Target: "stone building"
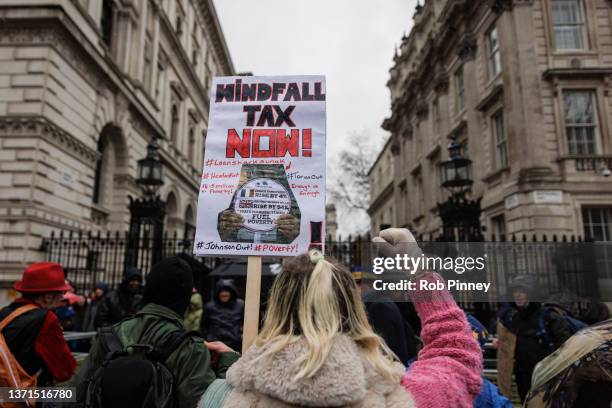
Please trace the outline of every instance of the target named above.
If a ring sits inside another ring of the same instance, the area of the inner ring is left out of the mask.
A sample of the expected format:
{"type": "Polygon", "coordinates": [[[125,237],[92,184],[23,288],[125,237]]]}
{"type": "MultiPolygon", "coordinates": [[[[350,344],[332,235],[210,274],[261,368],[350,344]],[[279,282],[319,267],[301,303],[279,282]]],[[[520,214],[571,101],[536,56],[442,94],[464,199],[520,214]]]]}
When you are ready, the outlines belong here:
{"type": "MultiPolygon", "coordinates": [[[[612,163],[612,2],[605,0],[512,0],[480,1],[458,0],[428,0],[415,11],[413,27],[396,52],[388,84],[391,92],[392,114],[382,125],[393,134],[387,149],[392,153],[394,176],[372,184],[372,208],[373,226],[383,223],[381,216],[390,218],[393,224],[412,227],[418,234],[439,235],[442,227],[437,204],[446,200],[450,194],[441,188],[440,163],[448,159],[447,147],[451,139],[461,144],[462,156],[471,159],[471,199],[480,200],[480,224],[486,238],[505,236],[512,233],[551,237],[555,234],[589,236],[599,240],[612,240],[612,181],[609,177],[612,163]]],[[[372,170],[372,179],[385,165],[379,159],[372,170]]]]}
{"type": "Polygon", "coordinates": [[[212,0],[3,0],[0,4],[0,272],[4,283],[13,281],[26,264],[40,258],[41,239],[48,236],[52,230],[127,230],[129,222],[128,197],[142,197],[142,191],[136,183],[137,161],[145,156],[148,142],[157,136],[164,168],[165,182],[159,194],[167,203],[166,232],[189,233],[193,230],[206,131],[211,78],[216,75],[232,75],[234,70],[212,0]]]}
{"type": "Polygon", "coordinates": [[[394,156],[391,150],[392,140],[393,139],[389,138],[378,155],[368,173],[368,180],[370,188],[370,206],[367,213],[370,217],[370,232],[373,236],[377,236],[380,231],[393,225],[397,225],[394,218],[394,202],[393,198],[395,185],[394,180],[394,156]]]}
{"type": "Polygon", "coordinates": [[[328,239],[335,240],[337,237],[337,231],[338,227],[337,220],[337,213],[335,205],[336,204],[330,203],[325,206],[326,212],[325,222],[326,230],[326,238],[328,239]]]}

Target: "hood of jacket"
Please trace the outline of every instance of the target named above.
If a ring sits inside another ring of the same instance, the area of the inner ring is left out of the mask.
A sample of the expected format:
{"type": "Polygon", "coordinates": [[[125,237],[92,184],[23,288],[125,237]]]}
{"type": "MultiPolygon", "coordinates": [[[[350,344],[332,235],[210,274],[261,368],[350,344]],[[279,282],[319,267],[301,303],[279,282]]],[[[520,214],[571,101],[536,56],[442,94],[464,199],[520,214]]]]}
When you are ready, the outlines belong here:
{"type": "Polygon", "coordinates": [[[521,289],[527,293],[528,297],[528,301],[532,302],[537,299],[539,294],[539,290],[538,283],[534,275],[522,274],[513,277],[508,284],[509,294],[511,297],[513,289],[521,289]]]}
{"type": "MultiPolygon", "coordinates": [[[[292,343],[266,361],[253,361],[266,350],[266,346],[258,347],[252,346],[229,370],[226,378],[231,385],[240,391],[245,392],[249,391],[259,393],[283,402],[303,406],[342,406],[356,404],[365,399],[368,392],[385,395],[389,394],[398,387],[399,381],[393,382],[386,379],[376,372],[362,356],[356,344],[346,336],[338,336],[333,345],[327,359],[317,373],[312,378],[303,378],[297,381],[293,380],[295,374],[293,363],[308,351],[304,339],[292,343]]],[[[403,373],[404,368],[398,362],[397,367],[399,376],[403,373]]]]}
{"type": "Polygon", "coordinates": [[[215,288],[215,292],[214,301],[218,303],[221,303],[218,298],[219,294],[222,290],[228,290],[232,295],[230,302],[231,302],[237,299],[237,289],[233,280],[229,279],[220,279],[216,284],[215,288]]]}
{"type": "Polygon", "coordinates": [[[134,294],[142,292],[142,274],[139,268],[133,267],[128,267],[124,274],[122,281],[119,286],[119,289],[125,293],[134,294]],[[136,278],[140,279],[141,284],[139,289],[135,291],[130,288],[129,283],[132,278],[136,278]]]}

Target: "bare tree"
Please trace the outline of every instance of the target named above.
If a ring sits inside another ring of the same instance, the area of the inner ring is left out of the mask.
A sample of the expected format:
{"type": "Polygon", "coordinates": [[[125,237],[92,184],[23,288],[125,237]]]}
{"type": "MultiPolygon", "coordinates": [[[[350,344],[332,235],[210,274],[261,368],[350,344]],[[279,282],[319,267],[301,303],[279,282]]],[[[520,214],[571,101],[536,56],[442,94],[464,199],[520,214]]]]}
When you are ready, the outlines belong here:
{"type": "MultiPolygon", "coordinates": [[[[380,140],[374,140],[366,131],[351,133],[346,148],[340,152],[335,160],[331,164],[328,190],[331,201],[339,207],[341,219],[359,214],[361,219],[367,220],[366,212],[370,203],[369,184],[368,173],[380,149],[380,140]]],[[[361,232],[369,226],[365,225],[355,225],[352,232],[361,232]]]]}

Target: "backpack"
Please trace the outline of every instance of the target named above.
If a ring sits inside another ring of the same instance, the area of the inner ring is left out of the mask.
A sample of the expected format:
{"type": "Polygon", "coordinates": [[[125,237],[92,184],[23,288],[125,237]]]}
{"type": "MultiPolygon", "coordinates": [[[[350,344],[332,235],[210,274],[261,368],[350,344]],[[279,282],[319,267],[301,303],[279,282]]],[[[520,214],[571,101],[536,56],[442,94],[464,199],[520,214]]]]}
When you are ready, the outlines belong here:
{"type": "Polygon", "coordinates": [[[99,334],[102,350],[105,354],[105,359],[88,382],[85,400],[85,408],[118,408],[122,407],[139,408],[175,408],[179,406],[176,394],[176,383],[173,373],[166,367],[165,363],[168,358],[180,345],[185,339],[198,334],[184,329],[178,329],[169,334],[166,341],[159,347],[148,344],[134,344],[124,347],[120,339],[111,326],[106,326],[99,329],[99,334]]]}
{"type": "MultiPolygon", "coordinates": [[[[37,383],[37,375],[30,376],[21,366],[10,350],[2,333],[6,326],[19,316],[27,312],[38,308],[37,306],[29,304],[16,309],[0,322],[0,387],[5,387],[15,389],[20,389],[30,387],[36,387],[37,383]]],[[[24,406],[22,402],[12,403],[4,402],[1,407],[7,408],[20,407],[24,406]]],[[[25,401],[25,406],[34,407],[35,400],[25,401]]]]}
{"type": "MultiPolygon", "coordinates": [[[[536,334],[542,343],[548,347],[551,352],[556,349],[554,342],[548,331],[546,327],[545,316],[553,310],[549,308],[544,308],[540,314],[538,324],[538,330],[536,334]]],[[[569,328],[572,335],[585,328],[589,326],[587,324],[575,318],[568,314],[558,314],[566,323],[569,328]]]]}

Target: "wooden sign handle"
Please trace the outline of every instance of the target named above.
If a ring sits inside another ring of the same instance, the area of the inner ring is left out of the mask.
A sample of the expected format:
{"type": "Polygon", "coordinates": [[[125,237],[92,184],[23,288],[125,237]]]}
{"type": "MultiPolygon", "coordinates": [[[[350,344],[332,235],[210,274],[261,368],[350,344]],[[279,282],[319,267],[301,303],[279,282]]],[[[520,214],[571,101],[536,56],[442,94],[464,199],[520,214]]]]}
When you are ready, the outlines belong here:
{"type": "Polygon", "coordinates": [[[257,256],[249,256],[247,266],[247,275],[245,301],[245,306],[243,332],[242,353],[246,352],[258,334],[259,324],[260,297],[261,285],[262,258],[257,256]]]}

